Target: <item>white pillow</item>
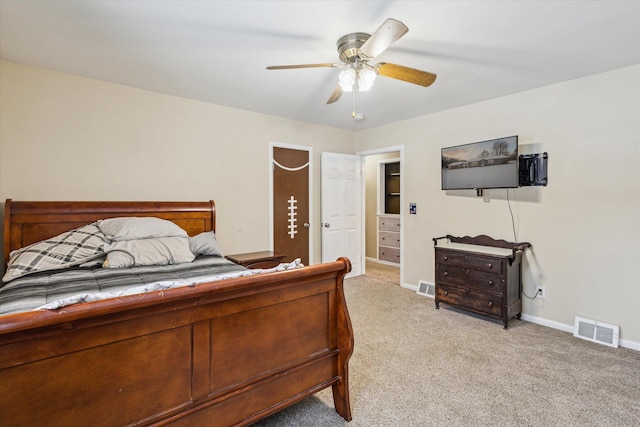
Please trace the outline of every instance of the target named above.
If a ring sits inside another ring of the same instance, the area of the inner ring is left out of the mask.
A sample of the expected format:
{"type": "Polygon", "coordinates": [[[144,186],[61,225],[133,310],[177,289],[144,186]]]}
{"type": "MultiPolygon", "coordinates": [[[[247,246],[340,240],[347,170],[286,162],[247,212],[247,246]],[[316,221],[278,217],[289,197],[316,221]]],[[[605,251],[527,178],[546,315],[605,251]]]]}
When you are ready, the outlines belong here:
{"type": "Polygon", "coordinates": [[[208,231],[189,238],[189,244],[191,252],[196,256],[203,255],[223,257],[222,252],[218,243],[215,235],[213,231],[208,231]]]}
{"type": "Polygon", "coordinates": [[[171,237],[188,237],[187,232],[171,221],[155,217],[116,217],[97,221],[97,226],[107,237],[110,241],[122,241],[140,239],[171,237]]]}
{"type": "Polygon", "coordinates": [[[195,257],[189,248],[189,242],[187,238],[183,237],[162,237],[164,238],[150,239],[128,240],[109,243],[104,245],[104,250],[107,254],[106,260],[103,264],[103,268],[121,268],[134,266],[153,265],[162,265],[184,263],[193,261],[195,257]]]}

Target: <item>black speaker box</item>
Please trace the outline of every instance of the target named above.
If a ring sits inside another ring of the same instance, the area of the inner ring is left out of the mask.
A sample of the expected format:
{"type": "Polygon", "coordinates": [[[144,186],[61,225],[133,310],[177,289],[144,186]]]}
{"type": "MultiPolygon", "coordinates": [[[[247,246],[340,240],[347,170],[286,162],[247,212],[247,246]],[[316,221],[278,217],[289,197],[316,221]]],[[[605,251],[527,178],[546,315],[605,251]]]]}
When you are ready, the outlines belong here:
{"type": "Polygon", "coordinates": [[[525,155],[519,155],[519,186],[546,186],[548,182],[548,155],[545,151],[544,153],[525,155]]]}

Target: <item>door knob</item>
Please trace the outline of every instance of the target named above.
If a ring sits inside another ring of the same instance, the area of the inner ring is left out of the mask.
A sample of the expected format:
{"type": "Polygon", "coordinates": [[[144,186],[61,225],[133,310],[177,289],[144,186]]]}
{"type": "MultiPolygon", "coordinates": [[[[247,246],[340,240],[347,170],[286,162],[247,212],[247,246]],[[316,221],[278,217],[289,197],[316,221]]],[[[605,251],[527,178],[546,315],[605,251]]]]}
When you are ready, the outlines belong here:
{"type": "Polygon", "coordinates": [[[310,224],[305,222],[303,225],[303,226],[305,229],[309,229],[310,225],[310,224]]]}
{"type": "Polygon", "coordinates": [[[321,223],[322,226],[328,228],[330,227],[330,223],[321,223]]]}

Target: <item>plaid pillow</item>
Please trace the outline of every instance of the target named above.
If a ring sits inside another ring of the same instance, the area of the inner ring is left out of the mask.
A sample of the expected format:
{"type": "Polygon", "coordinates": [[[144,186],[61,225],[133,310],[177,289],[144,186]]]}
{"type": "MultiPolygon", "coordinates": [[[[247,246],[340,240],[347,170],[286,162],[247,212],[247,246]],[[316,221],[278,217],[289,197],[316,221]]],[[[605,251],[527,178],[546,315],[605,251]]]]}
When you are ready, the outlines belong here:
{"type": "Polygon", "coordinates": [[[94,223],[61,234],[48,240],[41,241],[12,252],[5,275],[1,280],[5,283],[28,274],[44,271],[57,270],[79,265],[96,258],[104,255],[103,246],[107,238],[94,223]]]}

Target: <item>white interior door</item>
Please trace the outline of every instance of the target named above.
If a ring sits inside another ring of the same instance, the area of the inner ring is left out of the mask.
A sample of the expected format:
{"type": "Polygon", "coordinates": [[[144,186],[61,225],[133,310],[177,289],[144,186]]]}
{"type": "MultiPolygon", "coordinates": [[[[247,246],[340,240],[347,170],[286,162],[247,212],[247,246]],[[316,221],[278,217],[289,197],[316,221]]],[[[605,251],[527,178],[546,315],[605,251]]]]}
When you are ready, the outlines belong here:
{"type": "Polygon", "coordinates": [[[352,271],[347,277],[358,276],[362,274],[363,251],[362,218],[362,181],[361,160],[360,156],[331,153],[322,153],[321,160],[322,236],[322,262],[334,261],[338,258],[344,256],[348,257],[352,265],[352,271]]]}

